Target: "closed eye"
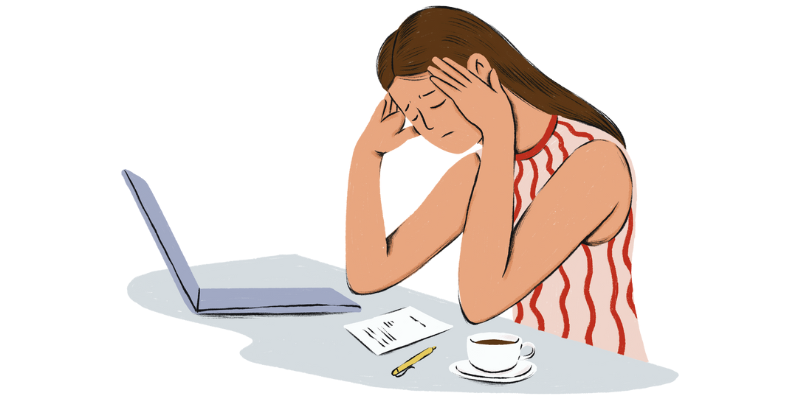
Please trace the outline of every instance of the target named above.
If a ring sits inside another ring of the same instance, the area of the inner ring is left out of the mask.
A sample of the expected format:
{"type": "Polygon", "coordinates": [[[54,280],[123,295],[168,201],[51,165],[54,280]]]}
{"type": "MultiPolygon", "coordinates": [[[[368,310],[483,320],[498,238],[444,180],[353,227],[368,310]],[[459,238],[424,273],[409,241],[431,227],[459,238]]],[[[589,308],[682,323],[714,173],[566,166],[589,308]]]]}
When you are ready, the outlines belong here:
{"type": "Polygon", "coordinates": [[[417,114],[417,116],[413,119],[410,121],[412,122],[416,121],[419,117],[419,114],[417,114]]]}
{"type": "Polygon", "coordinates": [[[431,107],[429,108],[433,109],[437,108],[441,106],[445,103],[447,99],[445,98],[442,102],[437,105],[431,107]]]}

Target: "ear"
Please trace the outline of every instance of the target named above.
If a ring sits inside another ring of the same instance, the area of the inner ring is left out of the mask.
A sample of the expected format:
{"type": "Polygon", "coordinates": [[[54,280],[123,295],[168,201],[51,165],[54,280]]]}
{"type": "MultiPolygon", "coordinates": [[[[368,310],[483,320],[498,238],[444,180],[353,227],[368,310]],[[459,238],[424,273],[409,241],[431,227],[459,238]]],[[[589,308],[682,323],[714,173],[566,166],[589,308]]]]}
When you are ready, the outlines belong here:
{"type": "Polygon", "coordinates": [[[480,78],[485,84],[489,85],[489,75],[492,69],[488,61],[484,56],[479,53],[475,53],[471,55],[467,63],[467,69],[474,74],[480,78]]]}

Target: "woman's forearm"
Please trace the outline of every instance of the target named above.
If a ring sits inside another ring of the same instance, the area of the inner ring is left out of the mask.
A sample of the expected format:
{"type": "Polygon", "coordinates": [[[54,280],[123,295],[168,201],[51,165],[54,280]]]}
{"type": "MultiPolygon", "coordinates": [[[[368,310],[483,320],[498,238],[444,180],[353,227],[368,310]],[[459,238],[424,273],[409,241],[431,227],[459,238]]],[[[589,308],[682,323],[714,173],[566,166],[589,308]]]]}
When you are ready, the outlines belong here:
{"type": "Polygon", "coordinates": [[[348,281],[352,290],[362,293],[374,292],[378,276],[376,272],[385,262],[387,258],[385,230],[380,195],[380,172],[382,156],[371,149],[364,148],[357,145],[354,151],[351,163],[348,187],[346,217],[346,266],[348,281]]]}
{"type": "Polygon", "coordinates": [[[501,140],[485,143],[483,148],[480,167],[470,203],[462,243],[459,270],[459,286],[462,308],[470,321],[483,320],[492,307],[492,299],[500,288],[509,253],[509,246],[513,224],[513,210],[514,150],[512,135],[511,142],[501,140]]]}

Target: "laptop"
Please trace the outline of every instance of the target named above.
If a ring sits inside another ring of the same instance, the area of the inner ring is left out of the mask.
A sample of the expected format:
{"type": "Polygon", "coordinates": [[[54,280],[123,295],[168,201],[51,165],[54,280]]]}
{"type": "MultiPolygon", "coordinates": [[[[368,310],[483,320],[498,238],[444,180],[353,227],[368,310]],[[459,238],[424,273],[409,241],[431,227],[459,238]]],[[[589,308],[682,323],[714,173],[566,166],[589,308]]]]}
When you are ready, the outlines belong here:
{"type": "Polygon", "coordinates": [[[315,314],[360,312],[361,306],[331,288],[200,288],[192,273],[176,240],[148,184],[141,178],[130,171],[123,169],[122,174],[129,188],[149,230],[187,307],[196,314],[315,314]]]}

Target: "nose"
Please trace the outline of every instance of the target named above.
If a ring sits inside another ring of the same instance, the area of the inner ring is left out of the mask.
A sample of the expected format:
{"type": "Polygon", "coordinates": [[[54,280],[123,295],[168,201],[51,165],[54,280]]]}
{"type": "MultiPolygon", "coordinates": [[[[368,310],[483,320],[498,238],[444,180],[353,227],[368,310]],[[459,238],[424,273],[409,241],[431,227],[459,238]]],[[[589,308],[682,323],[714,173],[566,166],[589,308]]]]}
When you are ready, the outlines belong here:
{"type": "Polygon", "coordinates": [[[417,109],[418,114],[422,120],[424,126],[426,130],[433,130],[433,127],[428,127],[427,123],[424,116],[421,111],[422,110],[417,109]]]}

